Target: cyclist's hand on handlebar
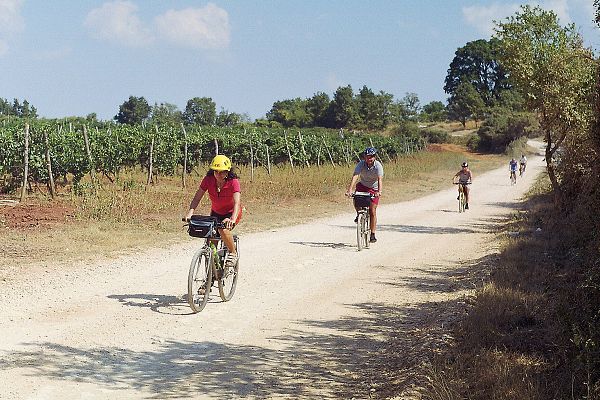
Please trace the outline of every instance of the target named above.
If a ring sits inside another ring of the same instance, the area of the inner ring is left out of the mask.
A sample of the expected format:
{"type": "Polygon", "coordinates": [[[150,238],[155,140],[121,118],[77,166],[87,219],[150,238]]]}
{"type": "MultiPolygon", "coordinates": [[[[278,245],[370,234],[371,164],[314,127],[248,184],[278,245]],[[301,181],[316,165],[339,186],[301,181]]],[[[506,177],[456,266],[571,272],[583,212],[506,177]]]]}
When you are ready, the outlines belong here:
{"type": "Polygon", "coordinates": [[[234,225],[234,223],[231,219],[227,218],[225,218],[222,222],[224,225],[226,229],[232,229],[234,225]]]}
{"type": "Polygon", "coordinates": [[[346,198],[347,197],[352,197],[353,193],[354,192],[348,191],[345,193],[346,198]]]}

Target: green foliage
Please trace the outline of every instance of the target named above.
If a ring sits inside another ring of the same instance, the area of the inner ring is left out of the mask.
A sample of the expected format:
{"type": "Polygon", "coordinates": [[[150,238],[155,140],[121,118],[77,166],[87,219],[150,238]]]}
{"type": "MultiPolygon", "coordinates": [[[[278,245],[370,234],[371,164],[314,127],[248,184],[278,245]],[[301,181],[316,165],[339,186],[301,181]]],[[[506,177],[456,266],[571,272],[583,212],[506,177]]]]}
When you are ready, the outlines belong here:
{"type": "Polygon", "coordinates": [[[192,125],[211,126],[215,126],[217,115],[215,102],[209,97],[195,97],[187,101],[185,110],[183,114],[183,118],[186,124],[192,125]]]}
{"type": "Polygon", "coordinates": [[[483,116],[485,105],[480,95],[471,83],[461,82],[449,100],[448,109],[448,116],[450,119],[460,121],[464,128],[466,125],[466,121],[472,118],[479,121],[483,116]]]}
{"type": "Polygon", "coordinates": [[[436,122],[441,122],[446,120],[448,116],[447,110],[444,104],[440,101],[432,101],[422,107],[422,111],[419,118],[423,121],[436,122]]]}
{"type": "MultiPolygon", "coordinates": [[[[173,175],[179,173],[183,164],[185,142],[182,127],[171,124],[146,126],[96,122],[91,123],[83,118],[57,121],[45,120],[30,123],[30,159],[29,172],[31,181],[45,183],[49,180],[46,164],[43,131],[48,134],[53,173],[57,177],[63,177],[62,181],[72,178],[75,184],[79,184],[82,178],[92,170],[112,180],[118,180],[121,169],[135,167],[149,168],[150,145],[154,139],[153,156],[153,170],[160,175],[173,175]],[[92,162],[87,157],[83,136],[84,126],[88,133],[92,162]]],[[[414,124],[390,137],[357,133],[341,133],[337,130],[317,129],[289,130],[238,126],[231,128],[205,127],[197,125],[187,126],[187,160],[188,172],[195,168],[201,168],[212,159],[215,152],[214,143],[217,139],[221,153],[228,154],[236,164],[249,164],[252,158],[256,164],[267,165],[267,147],[271,164],[289,162],[288,147],[293,162],[300,165],[322,163],[348,163],[357,159],[359,153],[372,143],[380,150],[382,156],[392,158],[398,155],[419,150],[426,144],[414,124]]],[[[7,185],[14,188],[19,186],[23,175],[24,120],[16,119],[11,123],[0,127],[0,175],[12,177],[7,185]]]]}
{"type": "Polygon", "coordinates": [[[511,142],[523,137],[532,137],[539,136],[540,132],[539,124],[537,118],[532,113],[516,113],[497,108],[486,120],[477,133],[479,140],[470,142],[469,147],[477,145],[477,150],[482,151],[500,153],[506,152],[507,148],[511,142]]]}
{"type": "Polygon", "coordinates": [[[428,143],[446,143],[450,142],[450,135],[445,131],[438,128],[425,128],[421,130],[421,135],[426,139],[428,143]]]}
{"type": "Polygon", "coordinates": [[[147,120],[150,114],[151,109],[147,101],[144,97],[140,97],[130,96],[119,108],[119,113],[113,118],[118,122],[122,124],[135,125],[147,120]]]}
{"type": "Polygon", "coordinates": [[[462,84],[470,84],[475,90],[483,101],[486,107],[490,107],[494,105],[499,97],[501,92],[511,88],[507,74],[500,60],[500,55],[501,47],[500,42],[497,38],[493,38],[488,41],[482,39],[470,42],[456,51],[455,56],[450,65],[445,81],[444,91],[454,97],[462,84]]]}

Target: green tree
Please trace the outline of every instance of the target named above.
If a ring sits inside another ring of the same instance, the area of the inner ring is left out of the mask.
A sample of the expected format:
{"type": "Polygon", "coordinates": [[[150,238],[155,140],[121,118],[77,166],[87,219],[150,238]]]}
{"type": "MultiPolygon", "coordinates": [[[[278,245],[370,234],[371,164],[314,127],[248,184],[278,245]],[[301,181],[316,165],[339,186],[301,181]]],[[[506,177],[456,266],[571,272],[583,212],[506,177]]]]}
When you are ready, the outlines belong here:
{"type": "Polygon", "coordinates": [[[458,89],[461,83],[470,83],[475,89],[488,107],[492,106],[502,91],[511,88],[507,74],[503,66],[499,61],[501,45],[500,40],[496,38],[493,38],[488,41],[482,39],[470,42],[456,51],[455,56],[450,65],[445,81],[444,91],[452,96],[458,89]]]}
{"type": "Polygon", "coordinates": [[[510,73],[511,80],[524,96],[528,109],[539,114],[541,129],[545,136],[547,170],[555,193],[560,199],[560,185],[554,157],[561,144],[571,136],[575,138],[582,132],[587,131],[591,118],[591,92],[594,86],[594,65],[591,51],[584,48],[582,40],[573,24],[563,27],[559,24],[557,15],[551,11],[546,11],[538,7],[522,6],[520,12],[498,25],[497,34],[503,44],[502,63],[510,73]]]}
{"type": "Polygon", "coordinates": [[[412,120],[416,120],[421,108],[419,99],[417,93],[407,92],[401,100],[402,104],[404,105],[404,109],[406,113],[405,118],[412,120]]]}
{"type": "Polygon", "coordinates": [[[245,115],[233,112],[229,112],[222,107],[219,113],[216,118],[216,125],[222,127],[231,127],[239,125],[245,122],[249,122],[249,119],[247,115],[245,115]]]}
{"type": "Polygon", "coordinates": [[[299,127],[305,127],[312,126],[313,122],[311,116],[307,110],[307,101],[299,98],[278,101],[274,103],[270,111],[266,115],[268,120],[277,122],[286,127],[290,127],[294,126],[299,127]]]}
{"type": "Polygon", "coordinates": [[[209,97],[195,97],[187,101],[186,107],[183,113],[183,118],[186,124],[192,125],[194,124],[204,126],[211,126],[215,125],[217,115],[215,102],[209,97]]]}
{"type": "Polygon", "coordinates": [[[356,120],[356,114],[357,116],[355,101],[352,87],[350,85],[343,87],[339,87],[336,91],[328,109],[328,127],[335,128],[343,128],[349,126],[351,122],[356,120]]]}
{"type": "Polygon", "coordinates": [[[422,107],[422,111],[420,115],[420,118],[427,121],[437,122],[441,121],[445,121],[447,117],[447,111],[445,105],[440,101],[432,101],[422,107]]]}
{"type": "Polygon", "coordinates": [[[132,125],[140,124],[144,121],[148,119],[151,109],[147,101],[144,97],[140,97],[130,96],[128,100],[123,103],[119,108],[119,113],[114,118],[118,123],[132,125]]]}
{"type": "Polygon", "coordinates": [[[472,118],[477,121],[482,117],[485,105],[481,97],[471,83],[463,82],[458,87],[450,98],[448,106],[448,117],[451,119],[460,121],[465,128],[466,126],[466,121],[472,118]]]}
{"type": "Polygon", "coordinates": [[[155,103],[151,111],[151,118],[154,123],[161,125],[179,125],[183,120],[183,116],[181,112],[176,105],[168,103],[163,103],[159,104],[155,103]]]}
{"type": "Polygon", "coordinates": [[[329,106],[331,101],[329,96],[325,93],[319,92],[306,101],[306,109],[312,120],[312,126],[325,127],[327,126],[327,114],[329,106]]]}

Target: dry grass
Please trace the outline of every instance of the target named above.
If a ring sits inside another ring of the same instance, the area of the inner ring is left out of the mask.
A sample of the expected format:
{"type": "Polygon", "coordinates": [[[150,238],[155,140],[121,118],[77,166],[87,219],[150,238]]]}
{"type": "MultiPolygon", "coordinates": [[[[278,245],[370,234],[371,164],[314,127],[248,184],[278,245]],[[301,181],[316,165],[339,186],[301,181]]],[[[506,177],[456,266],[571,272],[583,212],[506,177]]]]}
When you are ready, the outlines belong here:
{"type": "MultiPolygon", "coordinates": [[[[504,239],[503,249],[496,263],[489,268],[489,280],[470,301],[466,316],[455,324],[452,334],[456,339],[442,356],[438,356],[424,372],[426,387],[423,397],[427,399],[520,399],[581,398],[597,399],[600,393],[594,383],[599,371],[594,372],[592,358],[598,353],[590,340],[578,342],[577,321],[584,307],[575,294],[583,283],[577,265],[561,266],[564,260],[556,255],[562,253],[565,236],[574,234],[556,228],[556,220],[561,217],[553,209],[553,204],[548,193],[548,181],[543,179],[532,191],[525,212],[515,216],[500,233],[504,239]],[[517,236],[505,234],[509,232],[520,232],[517,236]]],[[[593,337],[593,331],[584,332],[581,337],[593,337]]]]}
{"type": "MultiPolygon", "coordinates": [[[[166,246],[180,240],[187,240],[180,221],[202,177],[195,172],[187,178],[187,188],[183,190],[180,177],[160,177],[157,184],[146,186],[144,174],[139,170],[122,173],[117,183],[104,181],[96,196],[86,180],[77,190],[78,196],[68,187],[64,188],[61,203],[71,204],[73,217],[49,227],[37,224],[14,229],[1,225],[0,246],[2,250],[0,265],[22,265],[33,262],[65,261],[135,251],[148,246],[166,246]]],[[[242,201],[245,208],[243,220],[237,229],[241,233],[250,232],[294,224],[337,214],[342,210],[352,210],[350,201],[343,195],[351,177],[353,165],[332,167],[328,165],[292,169],[287,165],[274,168],[269,176],[264,168],[255,168],[254,173],[247,167],[241,166],[238,172],[242,183],[242,201]]],[[[453,145],[438,145],[430,151],[406,156],[392,162],[383,159],[385,170],[383,202],[389,203],[412,199],[449,186],[453,174],[464,159],[468,159],[474,171],[478,174],[504,163],[503,157],[466,153],[464,147],[453,145]]],[[[198,211],[205,213],[209,211],[208,200],[204,199],[198,211]]],[[[39,201],[29,198],[28,203],[39,201]]]]}

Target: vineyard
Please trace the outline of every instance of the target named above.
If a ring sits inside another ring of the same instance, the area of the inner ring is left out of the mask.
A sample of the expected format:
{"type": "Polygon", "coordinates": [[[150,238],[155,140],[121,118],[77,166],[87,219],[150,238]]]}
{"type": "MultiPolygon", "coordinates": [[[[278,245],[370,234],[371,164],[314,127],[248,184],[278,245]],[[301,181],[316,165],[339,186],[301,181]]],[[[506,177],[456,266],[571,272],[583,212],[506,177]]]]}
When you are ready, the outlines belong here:
{"type": "Polygon", "coordinates": [[[196,171],[204,165],[218,152],[228,155],[235,164],[243,164],[268,169],[288,162],[293,167],[348,164],[356,162],[362,149],[371,145],[379,148],[381,159],[390,160],[400,155],[420,150],[425,146],[425,140],[419,135],[394,135],[387,137],[375,134],[321,129],[269,129],[252,127],[220,128],[193,126],[161,126],[155,125],[133,126],[104,122],[73,123],[54,120],[25,121],[20,120],[9,122],[5,120],[0,127],[0,190],[11,191],[23,186],[23,182],[49,184],[55,180],[65,182],[70,179],[77,185],[84,176],[99,174],[112,181],[118,180],[120,172],[127,168],[141,168],[148,172],[148,183],[159,175],[172,175],[196,171]]]}

